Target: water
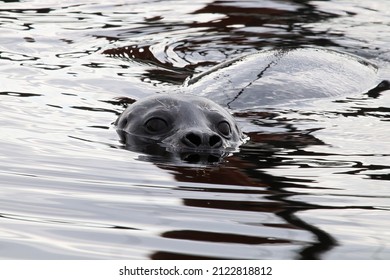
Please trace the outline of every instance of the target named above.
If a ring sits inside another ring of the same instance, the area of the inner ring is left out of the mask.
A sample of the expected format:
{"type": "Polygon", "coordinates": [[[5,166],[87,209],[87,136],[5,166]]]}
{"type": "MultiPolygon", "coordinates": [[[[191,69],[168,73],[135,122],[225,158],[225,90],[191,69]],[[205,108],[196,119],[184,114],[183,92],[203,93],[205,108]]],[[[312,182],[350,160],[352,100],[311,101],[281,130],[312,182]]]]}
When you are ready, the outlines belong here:
{"type": "Polygon", "coordinates": [[[387,1],[378,0],[365,3],[358,1],[191,1],[48,1],[0,1],[0,183],[0,256],[4,259],[212,259],[390,259],[390,126],[390,90],[375,99],[359,95],[340,99],[336,102],[320,101],[313,107],[238,114],[239,123],[251,139],[240,151],[216,165],[184,165],[167,162],[123,149],[112,123],[123,109],[116,97],[136,98],[172,90],[188,76],[206,69],[218,62],[258,49],[267,49],[277,46],[319,46],[360,55],[379,65],[381,78],[390,79],[390,26],[390,10],[387,1]],[[128,47],[131,58],[105,55],[128,47]]]}

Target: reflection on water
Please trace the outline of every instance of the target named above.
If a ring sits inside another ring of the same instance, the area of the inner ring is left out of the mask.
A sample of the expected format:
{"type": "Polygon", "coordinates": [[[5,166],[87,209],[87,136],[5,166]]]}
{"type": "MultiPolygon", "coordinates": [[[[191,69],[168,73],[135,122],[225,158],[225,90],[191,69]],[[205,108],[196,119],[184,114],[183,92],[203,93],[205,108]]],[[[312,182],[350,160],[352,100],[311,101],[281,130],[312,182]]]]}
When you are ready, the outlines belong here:
{"type": "Polygon", "coordinates": [[[389,143],[390,91],[317,102],[316,107],[235,113],[238,122],[250,139],[239,151],[215,164],[185,164],[126,150],[120,142],[112,124],[125,105],[119,97],[136,99],[156,93],[173,91],[190,75],[204,70],[226,59],[257,50],[283,46],[319,46],[350,52],[371,60],[378,65],[382,79],[390,79],[389,33],[390,14],[383,0],[364,3],[357,1],[238,1],[153,2],[139,1],[101,3],[86,0],[61,3],[57,1],[0,1],[0,119],[1,125],[0,148],[0,222],[0,254],[2,258],[29,259],[143,259],[390,259],[390,224],[389,143]]]}

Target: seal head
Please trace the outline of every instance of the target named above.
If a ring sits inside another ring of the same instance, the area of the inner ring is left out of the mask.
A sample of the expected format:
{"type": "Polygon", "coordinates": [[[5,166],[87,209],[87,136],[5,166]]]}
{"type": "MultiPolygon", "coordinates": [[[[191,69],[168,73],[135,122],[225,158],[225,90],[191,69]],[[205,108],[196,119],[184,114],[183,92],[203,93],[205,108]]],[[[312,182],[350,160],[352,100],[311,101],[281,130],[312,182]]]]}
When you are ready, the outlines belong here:
{"type": "Polygon", "coordinates": [[[219,105],[205,98],[189,95],[173,95],[161,94],[140,100],[129,106],[118,118],[115,123],[119,135],[122,141],[131,150],[153,153],[150,149],[156,150],[155,144],[172,153],[203,154],[210,154],[221,155],[234,151],[242,142],[244,137],[231,114],[219,105]]]}

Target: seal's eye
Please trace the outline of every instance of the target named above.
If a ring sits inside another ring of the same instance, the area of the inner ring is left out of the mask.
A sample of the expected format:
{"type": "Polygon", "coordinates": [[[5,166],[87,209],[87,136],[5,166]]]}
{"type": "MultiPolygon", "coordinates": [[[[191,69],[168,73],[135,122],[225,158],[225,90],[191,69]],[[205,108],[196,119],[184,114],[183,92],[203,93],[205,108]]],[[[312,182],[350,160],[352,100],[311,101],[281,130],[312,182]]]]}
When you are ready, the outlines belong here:
{"type": "Polygon", "coordinates": [[[145,124],[146,129],[150,132],[153,133],[160,133],[165,131],[168,127],[168,123],[163,119],[155,117],[148,120],[145,124]]]}
{"type": "Polygon", "coordinates": [[[231,128],[229,123],[225,121],[221,121],[218,125],[217,128],[218,130],[223,136],[228,137],[230,136],[231,132],[231,128]]]}

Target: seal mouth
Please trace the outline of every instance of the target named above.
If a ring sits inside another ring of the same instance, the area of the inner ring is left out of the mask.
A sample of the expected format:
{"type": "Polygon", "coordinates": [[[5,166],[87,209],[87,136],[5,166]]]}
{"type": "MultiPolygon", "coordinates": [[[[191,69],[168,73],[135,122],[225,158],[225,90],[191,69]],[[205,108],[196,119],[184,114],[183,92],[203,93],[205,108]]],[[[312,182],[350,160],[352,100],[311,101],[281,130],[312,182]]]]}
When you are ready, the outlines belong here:
{"type": "Polygon", "coordinates": [[[238,145],[233,147],[222,145],[217,145],[217,147],[210,147],[201,145],[199,146],[195,146],[181,145],[181,143],[178,143],[178,145],[173,145],[166,143],[155,143],[163,148],[168,152],[175,154],[191,154],[208,155],[223,156],[239,150],[238,145]]]}
{"type": "Polygon", "coordinates": [[[212,164],[219,163],[226,155],[209,154],[193,153],[181,153],[180,156],[181,160],[185,162],[194,164],[194,163],[198,164],[199,163],[203,163],[212,164]]]}
{"type": "Polygon", "coordinates": [[[183,162],[193,164],[216,164],[221,162],[225,158],[232,154],[232,153],[238,149],[227,148],[229,149],[223,148],[215,149],[207,148],[197,148],[181,147],[177,148],[169,147],[165,147],[166,151],[179,158],[183,162]]]}

